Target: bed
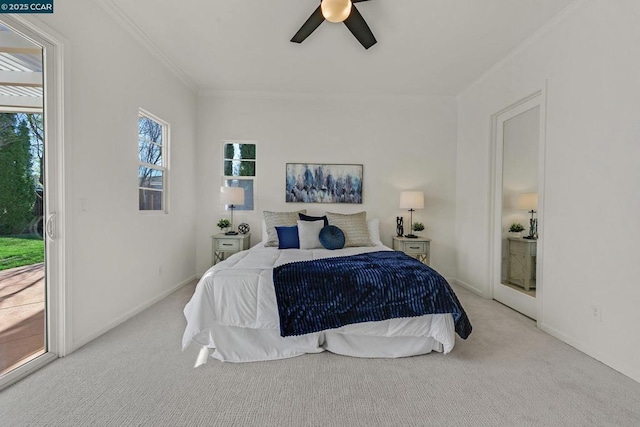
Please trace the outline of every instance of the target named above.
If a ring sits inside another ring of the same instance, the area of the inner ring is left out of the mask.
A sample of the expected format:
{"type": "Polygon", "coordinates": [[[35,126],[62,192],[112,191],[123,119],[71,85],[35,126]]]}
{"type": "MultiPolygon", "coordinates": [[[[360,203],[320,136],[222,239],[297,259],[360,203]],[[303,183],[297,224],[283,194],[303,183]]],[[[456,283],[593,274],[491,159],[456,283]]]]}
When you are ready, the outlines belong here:
{"type": "Polygon", "coordinates": [[[360,246],[331,250],[322,248],[304,249],[282,249],[265,246],[265,240],[249,250],[238,253],[210,268],[202,277],[197,285],[193,296],[184,310],[187,323],[182,342],[183,350],[192,344],[202,345],[205,353],[218,360],[230,362],[250,362],[280,359],[327,351],[348,356],[374,358],[393,358],[424,354],[434,351],[449,353],[454,347],[457,324],[452,314],[444,313],[362,322],[291,336],[283,336],[274,281],[274,271],[290,265],[321,260],[357,256],[361,254],[383,254],[392,250],[381,243],[377,231],[377,221],[367,221],[371,239],[371,246],[360,246]]]}

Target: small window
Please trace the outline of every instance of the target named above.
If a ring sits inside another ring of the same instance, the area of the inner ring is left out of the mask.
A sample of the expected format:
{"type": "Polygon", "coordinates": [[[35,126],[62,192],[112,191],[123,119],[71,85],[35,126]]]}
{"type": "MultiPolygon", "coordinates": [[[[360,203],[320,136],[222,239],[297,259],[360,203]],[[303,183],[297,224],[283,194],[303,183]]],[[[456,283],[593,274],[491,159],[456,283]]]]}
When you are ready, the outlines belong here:
{"type": "Polygon", "coordinates": [[[166,211],[168,162],[168,124],[140,109],[138,125],[138,145],[139,159],[138,171],[139,185],[139,211],[166,211]]]}
{"type": "Polygon", "coordinates": [[[235,206],[235,210],[254,210],[254,184],[256,173],[256,144],[252,143],[227,141],[223,143],[223,161],[224,179],[223,185],[231,187],[241,187],[244,189],[245,199],[244,205],[235,206]]]}

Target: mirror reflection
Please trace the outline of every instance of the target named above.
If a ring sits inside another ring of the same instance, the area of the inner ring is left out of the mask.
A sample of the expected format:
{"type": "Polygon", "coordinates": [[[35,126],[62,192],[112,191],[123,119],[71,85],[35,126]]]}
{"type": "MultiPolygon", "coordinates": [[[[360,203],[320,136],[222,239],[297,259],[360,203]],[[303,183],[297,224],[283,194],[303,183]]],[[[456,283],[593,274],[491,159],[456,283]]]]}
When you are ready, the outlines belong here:
{"type": "Polygon", "coordinates": [[[502,255],[501,284],[535,297],[536,287],[536,273],[538,178],[538,167],[540,108],[535,107],[504,122],[503,161],[503,196],[502,219],[502,255]]]}

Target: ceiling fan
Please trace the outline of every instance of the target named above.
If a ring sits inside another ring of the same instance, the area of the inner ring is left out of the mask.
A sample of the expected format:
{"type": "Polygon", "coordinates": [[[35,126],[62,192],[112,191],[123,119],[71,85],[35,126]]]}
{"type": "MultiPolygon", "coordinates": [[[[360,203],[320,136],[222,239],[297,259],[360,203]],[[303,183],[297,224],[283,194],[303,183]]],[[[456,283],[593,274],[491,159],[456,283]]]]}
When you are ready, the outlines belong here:
{"type": "Polygon", "coordinates": [[[321,4],[307,20],[293,37],[290,42],[302,43],[325,19],[331,22],[338,23],[343,22],[360,43],[361,43],[366,50],[378,42],[377,41],[363,17],[353,4],[367,0],[321,0],[321,4]]]}

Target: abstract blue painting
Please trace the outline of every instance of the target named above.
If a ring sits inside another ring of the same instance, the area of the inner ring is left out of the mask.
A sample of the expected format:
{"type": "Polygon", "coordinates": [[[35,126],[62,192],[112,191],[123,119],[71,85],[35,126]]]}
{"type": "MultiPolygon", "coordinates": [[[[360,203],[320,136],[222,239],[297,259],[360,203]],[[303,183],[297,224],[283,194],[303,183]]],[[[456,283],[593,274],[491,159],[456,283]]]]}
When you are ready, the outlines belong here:
{"type": "Polygon", "coordinates": [[[363,188],[363,165],[353,164],[323,164],[301,163],[286,163],[286,202],[311,203],[340,203],[361,204],[363,188]]]}

